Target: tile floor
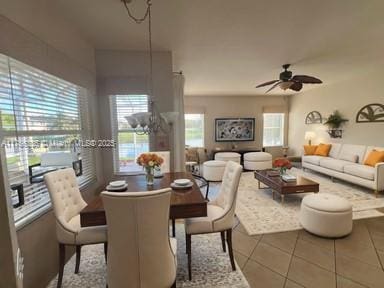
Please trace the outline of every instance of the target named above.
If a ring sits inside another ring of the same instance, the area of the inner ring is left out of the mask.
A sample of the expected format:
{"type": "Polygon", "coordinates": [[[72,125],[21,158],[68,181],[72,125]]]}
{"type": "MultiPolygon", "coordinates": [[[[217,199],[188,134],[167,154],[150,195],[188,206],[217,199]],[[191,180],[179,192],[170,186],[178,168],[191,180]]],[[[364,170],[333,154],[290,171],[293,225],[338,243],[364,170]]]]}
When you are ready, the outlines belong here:
{"type": "Polygon", "coordinates": [[[354,226],[352,234],[344,238],[334,240],[317,237],[303,230],[253,236],[249,236],[240,223],[236,225],[233,235],[233,242],[236,259],[251,287],[274,288],[292,288],[301,287],[338,288],[371,287],[384,288],[384,217],[354,221],[354,226]]]}

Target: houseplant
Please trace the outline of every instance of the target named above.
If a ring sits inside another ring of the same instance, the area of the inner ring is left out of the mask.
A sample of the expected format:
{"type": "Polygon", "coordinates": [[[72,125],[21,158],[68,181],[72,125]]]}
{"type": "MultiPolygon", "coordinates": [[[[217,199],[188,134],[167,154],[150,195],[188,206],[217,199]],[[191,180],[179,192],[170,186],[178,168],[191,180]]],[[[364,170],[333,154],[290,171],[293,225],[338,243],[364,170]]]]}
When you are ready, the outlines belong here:
{"type": "Polygon", "coordinates": [[[143,167],[146,173],[146,177],[147,185],[151,186],[152,185],[153,185],[154,176],[154,172],[155,168],[159,168],[164,161],[164,159],[158,155],[154,153],[143,153],[141,154],[140,154],[136,161],[137,164],[143,167]]]}
{"type": "Polygon", "coordinates": [[[337,110],[335,110],[327,119],[324,124],[325,125],[329,127],[328,131],[327,131],[331,138],[341,138],[342,136],[342,131],[341,127],[347,122],[350,120],[343,118],[342,114],[337,110]]]}
{"type": "Polygon", "coordinates": [[[286,158],[278,158],[274,160],[273,165],[274,168],[279,169],[280,174],[281,176],[285,174],[287,169],[291,169],[292,167],[292,165],[290,161],[286,158]]]}

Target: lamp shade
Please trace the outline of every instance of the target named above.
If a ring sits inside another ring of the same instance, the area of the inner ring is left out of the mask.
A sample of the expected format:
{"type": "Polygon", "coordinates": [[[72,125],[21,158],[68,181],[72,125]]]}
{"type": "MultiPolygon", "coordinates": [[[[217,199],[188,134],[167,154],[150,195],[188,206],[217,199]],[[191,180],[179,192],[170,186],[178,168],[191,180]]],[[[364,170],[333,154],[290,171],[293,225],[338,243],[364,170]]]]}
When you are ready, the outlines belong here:
{"type": "Polygon", "coordinates": [[[315,132],[311,131],[306,131],[305,134],[305,140],[313,140],[316,136],[315,132]]]}

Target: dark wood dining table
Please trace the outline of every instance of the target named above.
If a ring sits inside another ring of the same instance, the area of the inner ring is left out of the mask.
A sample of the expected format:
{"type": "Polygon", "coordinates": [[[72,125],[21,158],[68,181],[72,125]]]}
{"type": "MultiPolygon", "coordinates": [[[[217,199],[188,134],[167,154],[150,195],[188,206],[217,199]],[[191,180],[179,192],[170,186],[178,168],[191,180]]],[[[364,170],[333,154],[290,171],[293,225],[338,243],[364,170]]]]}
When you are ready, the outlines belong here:
{"type": "MultiPolygon", "coordinates": [[[[132,176],[122,175],[116,176],[114,180],[125,180],[128,184],[127,190],[124,192],[132,192],[151,191],[166,188],[170,188],[170,184],[176,179],[186,178],[191,180],[193,183],[192,187],[187,189],[172,189],[170,204],[170,218],[174,224],[175,219],[181,219],[207,216],[207,202],[204,198],[192,174],[187,172],[173,172],[169,173],[164,173],[162,178],[154,178],[154,186],[147,186],[145,175],[136,175],[132,176]]],[[[81,227],[85,227],[102,225],[106,225],[106,217],[101,196],[96,196],[80,213],[80,221],[81,227]]]]}

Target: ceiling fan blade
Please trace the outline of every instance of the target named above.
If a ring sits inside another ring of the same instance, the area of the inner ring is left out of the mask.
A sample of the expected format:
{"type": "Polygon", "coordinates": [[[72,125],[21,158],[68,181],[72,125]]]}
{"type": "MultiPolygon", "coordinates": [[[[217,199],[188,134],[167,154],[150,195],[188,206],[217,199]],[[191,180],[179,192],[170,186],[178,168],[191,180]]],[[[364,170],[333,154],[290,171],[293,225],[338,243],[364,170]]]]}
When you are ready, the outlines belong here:
{"type": "Polygon", "coordinates": [[[300,91],[302,89],[303,85],[301,82],[293,82],[293,84],[288,88],[294,91],[300,91]]]}
{"type": "Polygon", "coordinates": [[[300,82],[306,84],[319,84],[324,83],[319,79],[311,76],[303,75],[297,75],[293,76],[292,79],[290,79],[296,82],[300,82]]]}
{"type": "Polygon", "coordinates": [[[258,88],[270,85],[275,83],[281,80],[271,80],[273,81],[269,81],[258,85],[254,88],[258,88]]]}
{"type": "Polygon", "coordinates": [[[278,80],[278,82],[276,83],[265,92],[266,93],[267,93],[278,86],[281,82],[282,83],[283,82],[278,80]]]}

